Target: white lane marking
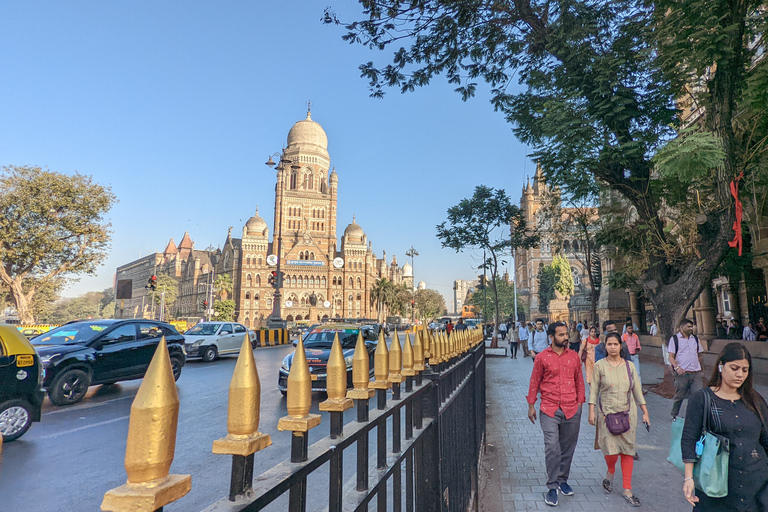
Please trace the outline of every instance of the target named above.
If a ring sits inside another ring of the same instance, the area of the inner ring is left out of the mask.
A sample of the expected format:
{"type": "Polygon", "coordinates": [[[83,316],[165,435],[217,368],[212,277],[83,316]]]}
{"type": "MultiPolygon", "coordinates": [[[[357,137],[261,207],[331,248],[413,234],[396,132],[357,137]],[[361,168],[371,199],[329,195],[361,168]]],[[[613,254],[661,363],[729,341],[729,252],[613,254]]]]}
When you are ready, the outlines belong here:
{"type": "Polygon", "coordinates": [[[38,437],[41,439],[48,439],[58,437],[64,435],[74,433],[83,430],[108,424],[124,420],[129,418],[131,416],[127,415],[108,420],[67,430],[38,437]]]}
{"type": "Polygon", "coordinates": [[[60,408],[50,411],[44,413],[43,416],[67,412],[78,411],[98,407],[112,403],[121,400],[129,399],[133,399],[135,395],[125,396],[99,402],[95,402],[77,405],[72,407],[68,407],[60,408]]]}

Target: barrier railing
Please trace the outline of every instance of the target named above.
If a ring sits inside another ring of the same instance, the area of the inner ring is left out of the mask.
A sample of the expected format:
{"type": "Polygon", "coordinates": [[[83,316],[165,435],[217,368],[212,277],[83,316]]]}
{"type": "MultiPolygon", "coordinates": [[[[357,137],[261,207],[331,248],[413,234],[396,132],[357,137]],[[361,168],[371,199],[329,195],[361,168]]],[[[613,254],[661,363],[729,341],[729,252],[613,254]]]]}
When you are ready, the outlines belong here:
{"type": "MultiPolygon", "coordinates": [[[[278,421],[278,430],[291,432],[290,458],[253,479],[254,454],[270,445],[271,438],[259,432],[260,386],[252,351],[247,349],[247,336],[235,368],[229,392],[227,436],[214,442],[213,452],[233,456],[229,496],[213,503],[205,512],[258,511],[287,494],[287,509],[291,512],[307,511],[307,478],[321,468],[328,479],[328,500],[319,509],[364,511],[375,501],[377,510],[463,512],[478,509],[478,463],[485,433],[485,349],[480,330],[470,329],[447,334],[419,331],[413,338],[407,333],[403,345],[395,334],[389,348],[381,334],[374,355],[374,381],[369,381],[369,357],[362,337],[358,337],[353,359],[353,389],[347,390],[347,368],[338,338],[334,340],[327,368],[327,399],[318,407],[329,415],[329,436],[308,447],[308,431],[321,423],[321,415],[311,414],[311,379],[302,340],[298,342],[288,380],[287,415],[278,421]],[[344,458],[348,451],[355,452],[355,474],[345,480],[344,458]],[[356,406],[356,421],[343,425],[343,411],[356,406]],[[377,405],[371,410],[368,402],[375,396],[377,405]]],[[[126,454],[127,484],[106,493],[101,509],[113,511],[156,511],[190,491],[189,475],[167,475],[173,458],[178,403],[166,382],[172,374],[165,345],[161,342],[132,408],[126,454]],[[136,404],[146,406],[154,389],[162,393],[149,417],[136,404]],[[140,451],[134,445],[143,438],[150,447],[140,451]],[[147,443],[148,435],[160,438],[162,443],[147,443]]]]}

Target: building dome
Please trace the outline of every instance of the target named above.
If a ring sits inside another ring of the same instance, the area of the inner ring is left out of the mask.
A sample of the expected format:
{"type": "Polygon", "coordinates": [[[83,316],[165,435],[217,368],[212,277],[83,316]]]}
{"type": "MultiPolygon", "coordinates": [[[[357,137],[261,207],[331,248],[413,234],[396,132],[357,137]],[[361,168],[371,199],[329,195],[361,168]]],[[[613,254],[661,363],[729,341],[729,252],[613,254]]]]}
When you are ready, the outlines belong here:
{"type": "Polygon", "coordinates": [[[417,286],[418,289],[421,290],[425,290],[426,288],[426,283],[422,280],[421,279],[417,286]]]}
{"type": "Polygon", "coordinates": [[[403,277],[413,277],[413,271],[412,266],[408,263],[406,262],[403,266],[403,277]]]}
{"type": "Polygon", "coordinates": [[[265,234],[265,230],[267,229],[267,225],[263,218],[259,217],[258,208],[257,207],[255,215],[248,220],[245,225],[247,234],[250,235],[260,235],[265,234]]]}
{"type": "Polygon", "coordinates": [[[344,236],[354,237],[360,239],[362,239],[364,235],[364,231],[360,225],[356,223],[355,217],[353,214],[353,222],[347,226],[344,232],[344,236]]]}
{"type": "Polygon", "coordinates": [[[328,145],[327,136],[321,125],[311,119],[310,111],[305,120],[298,121],[290,130],[287,139],[287,143],[288,147],[295,145],[309,145],[316,146],[327,152],[328,145]]]}

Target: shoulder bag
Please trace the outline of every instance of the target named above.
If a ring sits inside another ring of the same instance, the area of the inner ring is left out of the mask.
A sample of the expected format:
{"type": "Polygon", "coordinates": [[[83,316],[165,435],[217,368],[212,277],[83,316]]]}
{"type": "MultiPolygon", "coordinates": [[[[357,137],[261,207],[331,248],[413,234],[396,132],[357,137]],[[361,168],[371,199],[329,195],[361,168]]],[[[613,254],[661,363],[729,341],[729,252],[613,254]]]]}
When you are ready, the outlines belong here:
{"type": "MultiPolygon", "coordinates": [[[[710,424],[712,401],[710,388],[706,388],[702,391],[704,395],[704,416],[702,426],[702,434],[696,445],[696,452],[698,460],[694,463],[693,474],[695,486],[709,497],[718,498],[728,496],[729,438],[710,431],[710,424]]],[[[671,444],[668,459],[680,472],[684,474],[685,465],[682,459],[681,441],[684,424],[684,419],[678,418],[672,422],[671,444]]]]}
{"type": "Polygon", "coordinates": [[[630,382],[630,386],[627,395],[628,409],[617,413],[605,414],[602,408],[600,397],[598,397],[598,402],[601,412],[603,412],[608,430],[613,435],[620,435],[630,430],[630,420],[631,394],[634,382],[631,375],[628,361],[625,360],[626,367],[630,382]]]}

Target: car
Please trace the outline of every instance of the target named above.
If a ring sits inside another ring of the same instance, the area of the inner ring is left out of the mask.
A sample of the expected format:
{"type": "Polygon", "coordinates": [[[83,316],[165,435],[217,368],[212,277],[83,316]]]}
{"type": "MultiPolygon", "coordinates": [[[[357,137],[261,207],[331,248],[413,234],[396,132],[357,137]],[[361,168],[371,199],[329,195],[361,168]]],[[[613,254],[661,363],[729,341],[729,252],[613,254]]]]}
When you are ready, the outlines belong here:
{"type": "Polygon", "coordinates": [[[186,360],[182,336],[172,325],[159,321],[139,319],[117,320],[115,318],[72,322],[42,334],[31,341],[42,363],[45,372],[43,386],[53,404],[61,406],[74,404],[83,399],[90,385],[111,384],[121,381],[143,378],[162,337],[166,338],[174,379],[178,380],[186,360]]]}
{"type": "MultiPolygon", "coordinates": [[[[222,355],[239,354],[245,334],[249,332],[242,324],[231,322],[212,321],[199,323],[187,331],[184,336],[184,342],[187,353],[187,358],[200,358],[205,362],[212,362],[222,355]]],[[[255,340],[249,335],[252,347],[255,340]]]]}
{"type": "Polygon", "coordinates": [[[43,333],[43,329],[31,328],[27,328],[23,330],[22,329],[21,334],[24,336],[29,340],[43,333]]]}
{"type": "Polygon", "coordinates": [[[3,442],[14,441],[26,433],[32,424],[41,420],[41,411],[45,394],[42,388],[43,371],[40,359],[27,338],[22,335],[14,325],[0,325],[0,434],[3,442]]]}
{"type": "MultiPolygon", "coordinates": [[[[310,373],[317,377],[312,382],[312,391],[326,391],[326,368],[335,334],[339,335],[347,368],[347,387],[352,386],[352,359],[358,336],[361,331],[369,357],[369,371],[372,376],[374,368],[373,359],[377,342],[377,337],[373,331],[364,327],[353,324],[326,324],[316,326],[310,330],[303,340],[310,373]]],[[[278,373],[278,388],[284,396],[287,392],[287,380],[295,353],[295,351],[285,357],[278,373]]]]}

